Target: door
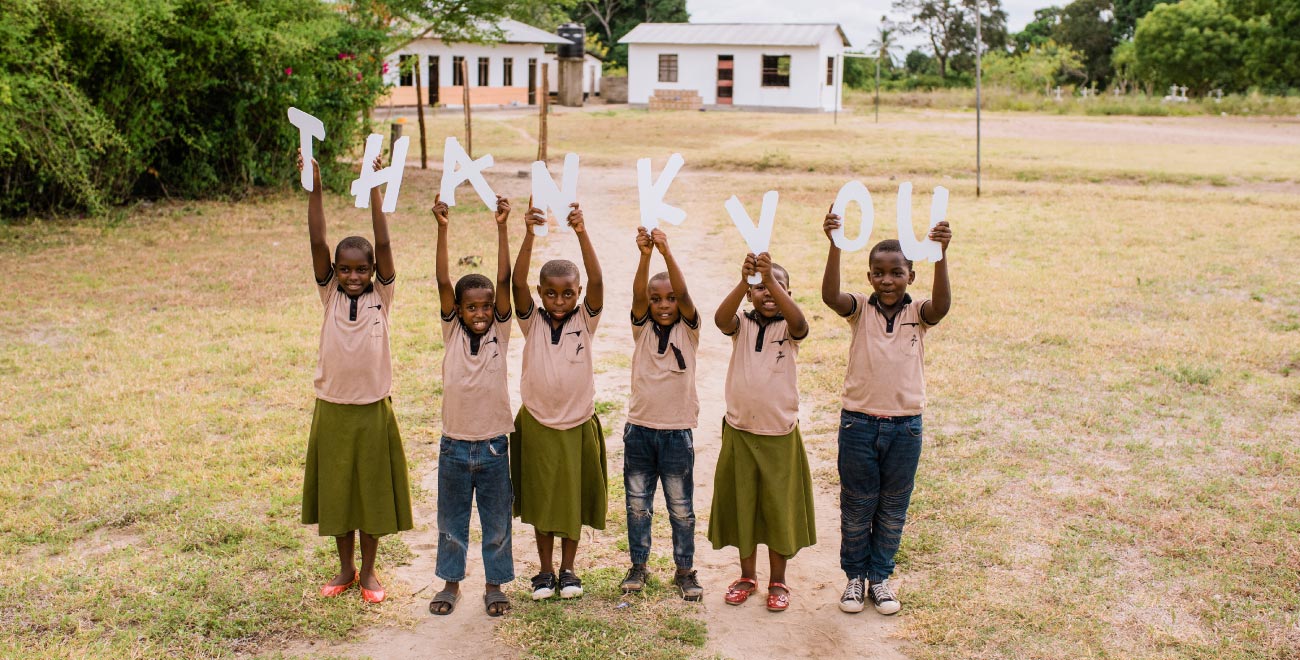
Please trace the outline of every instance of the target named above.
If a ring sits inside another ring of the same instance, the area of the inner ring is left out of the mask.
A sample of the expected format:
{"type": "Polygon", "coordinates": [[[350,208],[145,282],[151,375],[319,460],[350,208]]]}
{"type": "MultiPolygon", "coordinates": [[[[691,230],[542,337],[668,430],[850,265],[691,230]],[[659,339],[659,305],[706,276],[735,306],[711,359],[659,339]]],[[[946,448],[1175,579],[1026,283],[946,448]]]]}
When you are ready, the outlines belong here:
{"type": "Polygon", "coordinates": [[[733,101],[734,67],[734,56],[730,55],[719,55],[717,66],[717,83],[716,104],[721,105],[732,105],[733,101]]]}
{"type": "Polygon", "coordinates": [[[536,98],[537,58],[528,58],[528,99],[527,101],[529,105],[534,105],[537,103],[536,98]]]}
{"type": "Polygon", "coordinates": [[[426,79],[428,88],[428,103],[432,106],[436,106],[439,102],[439,87],[440,83],[439,70],[439,56],[430,56],[428,59],[428,74],[426,79]]]}

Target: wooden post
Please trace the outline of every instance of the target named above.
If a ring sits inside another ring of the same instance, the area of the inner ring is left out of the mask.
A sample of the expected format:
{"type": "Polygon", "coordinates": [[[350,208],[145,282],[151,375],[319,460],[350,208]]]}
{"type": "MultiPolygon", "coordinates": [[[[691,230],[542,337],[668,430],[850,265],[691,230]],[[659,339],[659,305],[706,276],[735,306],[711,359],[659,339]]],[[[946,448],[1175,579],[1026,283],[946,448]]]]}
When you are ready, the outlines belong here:
{"type": "Polygon", "coordinates": [[[549,63],[541,63],[541,81],[540,90],[538,146],[537,160],[545,162],[547,158],[547,118],[549,102],[549,63]]]}
{"type": "Polygon", "coordinates": [[[461,73],[463,92],[463,101],[466,135],[466,151],[472,160],[474,154],[472,142],[472,128],[468,68],[467,60],[462,58],[461,65],[461,73]]]}
{"type": "Polygon", "coordinates": [[[420,146],[421,169],[427,169],[426,134],[421,77],[420,72],[419,56],[417,55],[415,64],[414,79],[417,92],[417,110],[419,134],[420,146]]]}

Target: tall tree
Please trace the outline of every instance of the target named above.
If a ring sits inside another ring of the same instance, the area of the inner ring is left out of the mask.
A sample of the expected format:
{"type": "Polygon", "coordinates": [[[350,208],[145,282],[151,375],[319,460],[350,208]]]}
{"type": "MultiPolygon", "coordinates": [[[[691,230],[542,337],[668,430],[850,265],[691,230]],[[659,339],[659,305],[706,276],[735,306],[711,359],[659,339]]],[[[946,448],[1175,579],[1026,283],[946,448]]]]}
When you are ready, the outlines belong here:
{"type": "Polygon", "coordinates": [[[1231,12],[1246,24],[1246,42],[1249,46],[1244,53],[1244,72],[1252,83],[1278,92],[1300,87],[1300,3],[1295,0],[1227,0],[1226,5],[1231,12]]]}
{"type": "Polygon", "coordinates": [[[1113,21],[1113,0],[1074,0],[1061,10],[1059,22],[1053,27],[1052,34],[1053,40],[1078,52],[1083,56],[1087,82],[1104,84],[1111,74],[1111,53],[1116,42],[1113,21]]]}
{"type": "Polygon", "coordinates": [[[575,20],[585,25],[589,34],[595,34],[609,50],[609,58],[606,62],[607,66],[619,67],[627,65],[627,47],[616,42],[642,22],[686,22],[690,19],[686,7],[686,0],[579,0],[569,15],[575,20]]]}
{"type": "Polygon", "coordinates": [[[1133,37],[1137,22],[1146,15],[1158,4],[1174,2],[1178,0],[1114,0],[1114,21],[1116,36],[1119,40],[1129,39],[1133,37]]]}
{"type": "Polygon", "coordinates": [[[981,10],[982,22],[982,37],[986,50],[1004,48],[1007,40],[1006,23],[1006,14],[1001,7],[1001,0],[894,0],[894,10],[912,15],[912,21],[905,26],[906,32],[920,34],[928,40],[936,60],[941,77],[946,77],[951,62],[956,68],[973,70],[975,46],[975,12],[977,7],[981,10]]]}
{"type": "Polygon", "coordinates": [[[1159,5],[1138,22],[1134,40],[1137,59],[1143,70],[1149,71],[1155,83],[1160,86],[1175,84],[1186,85],[1194,94],[1203,95],[1216,86],[1242,90],[1249,82],[1242,73],[1244,23],[1229,13],[1221,0],[1182,0],[1178,4],[1159,5]]]}
{"type": "Polygon", "coordinates": [[[1022,31],[1013,35],[1012,40],[1016,53],[1026,53],[1031,47],[1045,45],[1052,37],[1052,33],[1060,19],[1061,7],[1057,6],[1050,6],[1034,10],[1034,20],[1030,21],[1022,31]]]}

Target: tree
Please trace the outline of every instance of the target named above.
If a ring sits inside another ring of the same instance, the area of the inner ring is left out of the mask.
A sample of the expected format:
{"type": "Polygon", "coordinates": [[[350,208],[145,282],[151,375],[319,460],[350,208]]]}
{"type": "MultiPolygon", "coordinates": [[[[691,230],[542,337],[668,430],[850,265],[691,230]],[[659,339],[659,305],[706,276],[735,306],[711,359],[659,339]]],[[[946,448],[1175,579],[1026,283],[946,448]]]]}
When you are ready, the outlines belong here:
{"type": "Polygon", "coordinates": [[[910,75],[918,75],[935,73],[934,61],[930,56],[920,49],[915,49],[907,53],[904,62],[904,69],[910,75]]]}
{"type": "Polygon", "coordinates": [[[690,19],[686,7],[686,0],[579,0],[570,13],[572,19],[585,25],[588,33],[594,33],[609,50],[609,58],[605,65],[612,68],[627,66],[627,46],[616,42],[642,22],[685,22],[690,19]]]}
{"type": "Polygon", "coordinates": [[[1300,3],[1295,0],[1227,0],[1226,5],[1231,12],[1245,23],[1246,35],[1243,42],[1248,45],[1244,53],[1244,72],[1252,84],[1281,92],[1300,87],[1300,3]]]}
{"type": "Polygon", "coordinates": [[[1059,22],[1053,27],[1052,34],[1053,41],[1079,52],[1083,58],[1086,82],[1104,83],[1109,77],[1111,70],[1110,56],[1115,43],[1112,0],[1075,0],[1061,9],[1059,22]]]}
{"type": "Polygon", "coordinates": [[[1131,85],[1135,87],[1141,77],[1134,42],[1130,40],[1121,42],[1112,50],[1111,63],[1115,76],[1115,81],[1122,93],[1127,93],[1131,85]]]}
{"type": "Polygon", "coordinates": [[[982,37],[986,51],[1004,48],[1007,40],[1006,15],[1001,6],[1001,0],[895,0],[894,9],[912,15],[912,22],[904,27],[907,32],[921,34],[929,41],[941,77],[947,77],[950,60],[954,60],[955,68],[961,70],[973,70],[975,43],[975,13],[977,5],[982,11],[982,37]]]}
{"type": "Polygon", "coordinates": [[[1061,8],[1057,6],[1049,6],[1044,8],[1034,10],[1034,20],[1028,23],[1022,31],[1013,35],[1012,40],[1017,53],[1027,52],[1031,46],[1040,46],[1052,39],[1052,32],[1059,21],[1061,8]]]}
{"type": "Polygon", "coordinates": [[[1176,4],[1159,5],[1138,22],[1134,40],[1137,59],[1141,67],[1151,73],[1154,82],[1160,86],[1175,84],[1186,85],[1194,94],[1203,95],[1216,86],[1243,89],[1247,82],[1242,74],[1244,23],[1229,13],[1221,0],[1182,0],[1176,4]]]}
{"type": "Polygon", "coordinates": [[[1080,53],[1049,40],[1043,44],[1030,46],[1027,51],[1013,55],[1005,52],[994,51],[988,54],[983,61],[983,74],[990,85],[1005,87],[1025,92],[1042,91],[1049,94],[1052,87],[1065,79],[1082,73],[1082,58],[1080,53]]]}
{"type": "Polygon", "coordinates": [[[1129,39],[1133,37],[1137,21],[1149,13],[1155,5],[1172,2],[1177,0],[1114,0],[1114,24],[1116,32],[1115,37],[1120,40],[1129,39]]]}

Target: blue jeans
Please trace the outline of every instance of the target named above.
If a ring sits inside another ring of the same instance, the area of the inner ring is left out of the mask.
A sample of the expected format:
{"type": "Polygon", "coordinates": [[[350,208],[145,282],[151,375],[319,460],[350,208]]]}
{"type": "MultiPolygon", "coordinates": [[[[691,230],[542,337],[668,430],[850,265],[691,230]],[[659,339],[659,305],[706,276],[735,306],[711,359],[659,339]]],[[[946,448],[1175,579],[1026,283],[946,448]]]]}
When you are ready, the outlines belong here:
{"type": "Polygon", "coordinates": [[[886,580],[895,569],[894,557],[899,546],[922,448],[922,415],[880,418],[845,410],[841,414],[838,442],[838,468],[841,485],[840,501],[841,515],[841,567],[849,578],[864,577],[870,581],[886,580]]]}
{"type": "Polygon", "coordinates": [[[691,429],[675,430],[652,429],[628,423],[624,431],[624,477],[629,545],[632,564],[644,564],[649,560],[654,496],[658,480],[662,480],[672,531],[674,562],[679,569],[690,569],[693,565],[695,517],[693,506],[693,435],[691,429]]]}
{"type": "Polygon", "coordinates": [[[440,445],[438,476],[438,517],[439,539],[436,564],[436,576],[446,581],[459,582],[465,578],[471,504],[476,500],[482,529],[482,552],[486,583],[499,585],[509,583],[515,579],[512,556],[511,537],[513,492],[510,478],[507,435],[481,441],[462,441],[443,436],[440,445]]]}

